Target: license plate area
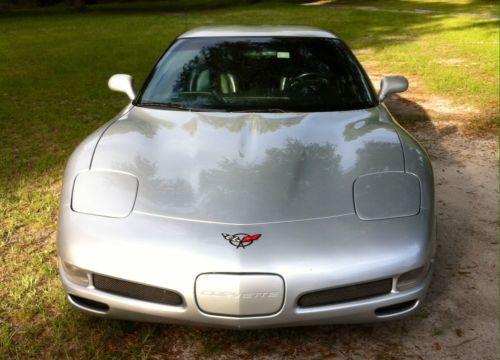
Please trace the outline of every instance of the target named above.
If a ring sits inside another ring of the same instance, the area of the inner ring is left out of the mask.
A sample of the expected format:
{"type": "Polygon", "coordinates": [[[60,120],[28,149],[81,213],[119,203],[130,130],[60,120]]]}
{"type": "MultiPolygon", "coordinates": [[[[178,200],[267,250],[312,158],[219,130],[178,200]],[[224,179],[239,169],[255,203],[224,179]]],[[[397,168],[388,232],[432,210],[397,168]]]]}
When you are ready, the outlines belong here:
{"type": "Polygon", "coordinates": [[[271,315],[278,312],[283,305],[285,288],[283,279],[279,275],[271,274],[217,274],[212,273],[199,275],[196,281],[195,291],[197,304],[201,311],[214,315],[233,316],[239,317],[244,316],[258,316],[271,315]]]}

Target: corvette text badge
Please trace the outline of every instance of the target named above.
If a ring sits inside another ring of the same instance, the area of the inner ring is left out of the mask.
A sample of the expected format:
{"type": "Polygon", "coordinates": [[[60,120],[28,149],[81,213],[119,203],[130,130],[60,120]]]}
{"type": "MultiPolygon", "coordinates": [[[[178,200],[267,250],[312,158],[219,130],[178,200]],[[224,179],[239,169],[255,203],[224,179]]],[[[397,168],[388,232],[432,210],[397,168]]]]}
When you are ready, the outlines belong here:
{"type": "Polygon", "coordinates": [[[261,237],[261,234],[254,234],[252,235],[244,233],[237,233],[232,235],[230,234],[222,233],[222,235],[229,243],[237,248],[245,248],[250,245],[261,237]]]}

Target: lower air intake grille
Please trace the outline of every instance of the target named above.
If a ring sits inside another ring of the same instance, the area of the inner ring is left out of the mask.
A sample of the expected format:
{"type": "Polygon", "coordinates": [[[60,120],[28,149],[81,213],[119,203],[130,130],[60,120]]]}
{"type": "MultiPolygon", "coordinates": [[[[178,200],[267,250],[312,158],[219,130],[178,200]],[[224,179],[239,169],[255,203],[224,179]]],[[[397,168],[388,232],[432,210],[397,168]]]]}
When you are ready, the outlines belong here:
{"type": "Polygon", "coordinates": [[[364,283],[314,292],[306,294],[300,297],[298,304],[302,307],[309,307],[325,305],[330,305],[350,301],[359,300],[385,294],[390,293],[392,289],[392,279],[386,279],[377,281],[364,283]]]}
{"type": "Polygon", "coordinates": [[[160,288],[140,284],[94,274],[93,279],[94,287],[102,291],[130,298],[157,303],[168,305],[182,305],[182,299],[180,295],[172,291],[160,288]]]}

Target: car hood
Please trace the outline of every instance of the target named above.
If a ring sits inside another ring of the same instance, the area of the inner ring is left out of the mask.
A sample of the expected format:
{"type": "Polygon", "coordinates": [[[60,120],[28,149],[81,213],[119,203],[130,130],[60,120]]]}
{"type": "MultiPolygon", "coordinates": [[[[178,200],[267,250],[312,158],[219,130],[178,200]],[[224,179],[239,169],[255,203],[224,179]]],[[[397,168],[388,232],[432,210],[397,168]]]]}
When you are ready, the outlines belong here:
{"type": "Polygon", "coordinates": [[[353,184],[356,178],[367,173],[404,170],[402,147],[393,124],[381,121],[379,108],[364,110],[302,114],[219,113],[172,111],[134,107],[105,131],[96,147],[91,168],[120,171],[136,175],[139,185],[134,211],[159,216],[196,221],[216,222],[230,224],[259,224],[331,217],[354,213],[353,196],[353,184]]]}

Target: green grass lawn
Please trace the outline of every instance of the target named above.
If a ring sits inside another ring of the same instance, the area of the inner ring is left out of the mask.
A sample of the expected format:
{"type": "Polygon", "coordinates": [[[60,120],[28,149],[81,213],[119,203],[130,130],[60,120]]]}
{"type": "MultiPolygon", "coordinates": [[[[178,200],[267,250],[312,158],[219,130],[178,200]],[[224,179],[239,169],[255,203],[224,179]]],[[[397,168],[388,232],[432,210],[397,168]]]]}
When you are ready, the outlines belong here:
{"type": "Polygon", "coordinates": [[[490,0],[455,0],[451,1],[435,0],[367,0],[363,1],[359,0],[332,0],[332,3],[341,5],[360,6],[372,6],[384,9],[415,10],[419,10],[442,11],[452,13],[470,13],[494,15],[498,15],[498,3],[490,0]]]}
{"type": "MultiPolygon", "coordinates": [[[[202,355],[218,354],[236,341],[250,354],[266,353],[279,336],[291,342],[301,339],[296,330],[278,330],[261,335],[255,334],[248,340],[243,333],[109,321],[85,317],[69,308],[57,276],[57,260],[55,245],[58,199],[65,162],[76,145],[90,133],[117,113],[127,103],[126,96],[108,91],[106,81],[113,73],[130,73],[140,85],[158,57],[175,37],[188,28],[203,25],[226,24],[302,24],[319,26],[336,32],[359,53],[361,62],[373,64],[381,73],[399,73],[418,79],[417,90],[430,98],[446,96],[454,107],[466,105],[480,111],[450,119],[463,123],[465,128],[480,132],[494,132],[498,118],[498,21],[473,17],[436,14],[398,14],[334,8],[302,7],[295,4],[266,2],[211,10],[196,9],[187,15],[179,6],[152,4],[90,6],[80,14],[64,7],[33,11],[14,11],[0,16],[0,353],[0,357],[39,358],[67,357],[76,358],[144,357],[158,353],[176,355],[172,345],[181,339],[187,344],[196,344],[202,355]]],[[[437,2],[428,1],[391,2],[404,9],[432,7],[448,11],[494,13],[498,10],[494,2],[479,2],[474,6],[463,1],[437,2]]],[[[446,120],[446,114],[432,116],[433,121],[446,120]]],[[[225,5],[229,1],[220,1],[217,5],[225,5]]]]}

